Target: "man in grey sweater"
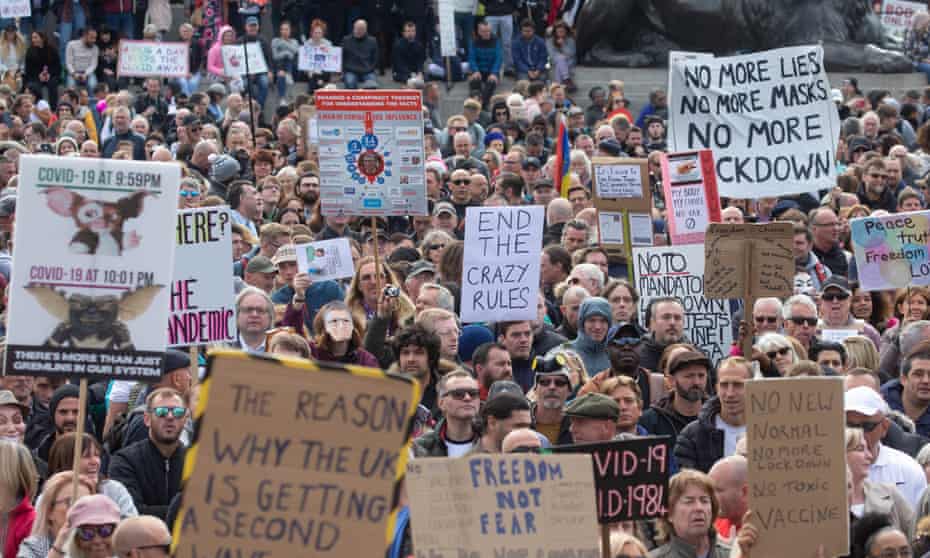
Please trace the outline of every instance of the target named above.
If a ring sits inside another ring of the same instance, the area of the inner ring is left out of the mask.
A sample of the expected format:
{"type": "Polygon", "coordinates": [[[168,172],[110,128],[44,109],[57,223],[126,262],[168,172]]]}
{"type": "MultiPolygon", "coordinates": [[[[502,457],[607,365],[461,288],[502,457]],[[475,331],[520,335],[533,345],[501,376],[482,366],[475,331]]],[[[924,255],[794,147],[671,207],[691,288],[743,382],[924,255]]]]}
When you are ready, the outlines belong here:
{"type": "Polygon", "coordinates": [[[97,82],[95,74],[100,50],[96,47],[97,31],[91,27],[86,27],[80,38],[68,42],[66,49],[66,57],[67,81],[68,87],[84,87],[91,95],[97,82]]]}

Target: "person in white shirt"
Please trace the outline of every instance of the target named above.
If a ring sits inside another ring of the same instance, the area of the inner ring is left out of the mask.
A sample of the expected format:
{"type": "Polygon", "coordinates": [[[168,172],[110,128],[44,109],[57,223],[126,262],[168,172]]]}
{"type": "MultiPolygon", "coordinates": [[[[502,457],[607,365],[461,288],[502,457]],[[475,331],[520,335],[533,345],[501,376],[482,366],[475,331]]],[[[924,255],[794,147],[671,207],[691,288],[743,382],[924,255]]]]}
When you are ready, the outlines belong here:
{"type": "Polygon", "coordinates": [[[915,509],[927,485],[927,479],[921,466],[908,455],[881,443],[890,425],[890,421],[887,416],[890,412],[888,405],[876,391],[866,386],[859,386],[846,391],[844,401],[847,427],[862,428],[870,453],[874,456],[869,471],[868,480],[874,483],[884,483],[895,487],[915,509]]]}

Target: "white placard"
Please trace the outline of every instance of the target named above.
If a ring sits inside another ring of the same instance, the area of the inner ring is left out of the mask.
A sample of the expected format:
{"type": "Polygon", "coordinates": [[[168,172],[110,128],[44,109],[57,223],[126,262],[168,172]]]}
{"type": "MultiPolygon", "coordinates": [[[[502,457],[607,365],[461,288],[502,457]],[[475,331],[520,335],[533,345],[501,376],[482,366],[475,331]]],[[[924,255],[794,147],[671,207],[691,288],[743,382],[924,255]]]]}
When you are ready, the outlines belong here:
{"type": "Polygon", "coordinates": [[[322,46],[316,46],[306,43],[301,46],[299,51],[298,66],[298,70],[318,73],[327,72],[338,73],[342,71],[342,47],[320,45],[322,46]]]}
{"type": "Polygon", "coordinates": [[[299,271],[308,273],[312,281],[333,280],[352,277],[354,273],[354,265],[350,245],[347,237],[296,245],[299,271]]]}
{"type": "Polygon", "coordinates": [[[268,68],[260,43],[256,42],[251,42],[246,49],[244,45],[226,45],[222,46],[222,55],[225,75],[229,77],[239,77],[247,75],[246,66],[248,65],[248,73],[250,75],[260,74],[268,72],[268,68]],[[248,63],[246,65],[246,52],[248,56],[248,63]]]}
{"type": "Polygon", "coordinates": [[[642,178],[640,165],[595,165],[597,195],[602,198],[642,198],[642,178]]]}
{"type": "Polygon", "coordinates": [[[825,329],[821,331],[821,340],[830,342],[841,343],[846,339],[853,336],[860,335],[859,331],[852,329],[825,329]]]}
{"type": "Polygon", "coordinates": [[[650,214],[629,213],[631,242],[633,246],[653,246],[653,223],[650,214]]]}
{"type": "Polygon", "coordinates": [[[883,25],[897,41],[903,41],[907,32],[911,29],[914,16],[919,13],[927,13],[927,6],[926,2],[920,2],[904,0],[884,0],[882,7],[881,20],[883,25]]]}
{"type": "Polygon", "coordinates": [[[468,207],[466,211],[464,258],[462,280],[461,316],[464,323],[535,319],[540,276],[540,255],[545,217],[543,206],[468,207]]]}
{"type": "Polygon", "coordinates": [[[134,41],[124,39],[119,42],[119,51],[117,72],[119,76],[132,76],[145,77],[149,76],[164,77],[187,77],[189,70],[189,47],[185,42],[134,41]]]}
{"type": "Polygon", "coordinates": [[[446,57],[451,57],[456,56],[457,52],[456,43],[456,33],[454,17],[454,9],[453,0],[438,0],[438,8],[439,30],[441,56],[446,57]]]}
{"type": "Polygon", "coordinates": [[[0,0],[0,18],[9,19],[19,17],[31,17],[31,4],[29,0],[0,0]]]}
{"type": "Polygon", "coordinates": [[[601,243],[609,243],[624,244],[624,236],[623,213],[619,212],[604,211],[598,210],[598,228],[601,243]]]}

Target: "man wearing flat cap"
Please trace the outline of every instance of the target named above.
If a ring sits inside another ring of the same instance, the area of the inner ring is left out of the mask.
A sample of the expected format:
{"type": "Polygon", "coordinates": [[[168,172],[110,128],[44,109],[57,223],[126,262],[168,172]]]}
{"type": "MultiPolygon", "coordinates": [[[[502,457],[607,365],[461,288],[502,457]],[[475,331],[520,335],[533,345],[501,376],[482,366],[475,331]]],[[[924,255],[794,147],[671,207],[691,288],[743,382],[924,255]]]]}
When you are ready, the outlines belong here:
{"type": "Polygon", "coordinates": [[[589,393],[581,397],[577,398],[567,405],[564,412],[571,420],[570,430],[574,443],[593,443],[610,441],[616,436],[617,420],[619,416],[619,407],[617,403],[606,395],[595,393],[589,393]]]}

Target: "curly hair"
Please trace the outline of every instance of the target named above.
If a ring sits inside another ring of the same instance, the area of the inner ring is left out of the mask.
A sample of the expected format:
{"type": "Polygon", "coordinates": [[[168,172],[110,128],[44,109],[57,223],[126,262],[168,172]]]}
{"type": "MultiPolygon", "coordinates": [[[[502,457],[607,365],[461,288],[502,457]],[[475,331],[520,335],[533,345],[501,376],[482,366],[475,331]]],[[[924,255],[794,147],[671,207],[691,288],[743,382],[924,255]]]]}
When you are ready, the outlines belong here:
{"type": "Polygon", "coordinates": [[[438,336],[421,324],[414,324],[401,330],[395,337],[393,341],[393,346],[395,352],[398,356],[403,348],[411,345],[424,348],[427,352],[429,365],[431,370],[437,370],[440,357],[441,342],[438,336]]]}

